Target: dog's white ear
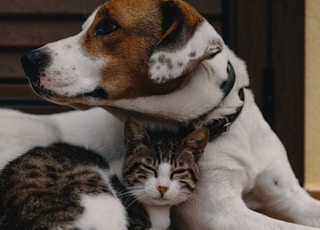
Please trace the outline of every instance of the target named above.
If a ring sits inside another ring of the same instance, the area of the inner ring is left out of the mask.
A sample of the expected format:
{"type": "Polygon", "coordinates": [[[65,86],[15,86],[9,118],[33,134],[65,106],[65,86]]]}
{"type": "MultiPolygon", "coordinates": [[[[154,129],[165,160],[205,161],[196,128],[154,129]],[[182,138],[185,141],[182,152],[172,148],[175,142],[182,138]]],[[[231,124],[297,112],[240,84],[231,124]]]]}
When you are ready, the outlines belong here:
{"type": "Polygon", "coordinates": [[[223,46],[223,42],[220,36],[208,22],[193,8],[183,1],[177,0],[166,0],[162,2],[161,8],[163,15],[163,34],[152,54],[149,61],[149,75],[150,79],[157,83],[163,83],[174,79],[184,75],[191,71],[201,62],[205,59],[213,58],[217,54],[222,51],[223,46]]]}

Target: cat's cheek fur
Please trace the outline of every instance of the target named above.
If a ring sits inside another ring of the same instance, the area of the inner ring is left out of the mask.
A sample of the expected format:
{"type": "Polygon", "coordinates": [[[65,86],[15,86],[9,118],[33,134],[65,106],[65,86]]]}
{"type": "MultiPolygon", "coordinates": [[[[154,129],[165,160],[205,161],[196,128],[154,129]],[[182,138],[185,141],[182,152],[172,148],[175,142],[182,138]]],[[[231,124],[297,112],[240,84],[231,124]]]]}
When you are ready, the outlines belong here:
{"type": "Polygon", "coordinates": [[[166,193],[165,192],[164,199],[170,200],[170,205],[174,205],[183,201],[184,201],[184,195],[183,197],[180,193],[180,186],[178,182],[176,181],[171,181],[170,184],[169,189],[166,193]]]}
{"type": "Polygon", "coordinates": [[[152,203],[154,201],[151,199],[155,199],[160,197],[160,194],[158,190],[157,189],[157,179],[153,177],[149,177],[146,181],[144,187],[144,189],[146,197],[145,197],[147,201],[152,203]]]}
{"type": "Polygon", "coordinates": [[[88,229],[105,230],[109,229],[126,230],[127,228],[126,211],[122,204],[117,197],[109,196],[105,194],[95,195],[89,195],[85,194],[81,196],[81,204],[84,208],[84,212],[79,220],[74,223],[74,226],[80,229],[88,229]]]}

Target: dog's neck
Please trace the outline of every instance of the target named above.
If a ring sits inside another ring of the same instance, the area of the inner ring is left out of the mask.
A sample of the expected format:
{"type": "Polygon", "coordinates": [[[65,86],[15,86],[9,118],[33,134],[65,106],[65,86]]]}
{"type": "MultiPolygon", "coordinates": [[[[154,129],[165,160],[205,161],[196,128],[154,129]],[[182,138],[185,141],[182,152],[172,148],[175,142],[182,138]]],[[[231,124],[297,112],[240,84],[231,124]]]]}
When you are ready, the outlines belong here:
{"type": "MultiPolygon", "coordinates": [[[[238,93],[241,88],[236,82],[235,72],[232,65],[230,61],[224,70],[226,77],[222,80],[214,76],[215,71],[213,71],[212,62],[207,65],[203,65],[201,69],[191,75],[198,79],[191,78],[178,92],[173,92],[178,95],[168,95],[156,96],[159,104],[154,104],[156,100],[152,98],[149,103],[148,98],[137,99],[139,104],[133,99],[131,103],[134,105],[131,109],[126,106],[127,109],[122,109],[120,105],[106,107],[106,109],[121,119],[125,120],[129,117],[133,117],[140,121],[148,130],[168,130],[172,132],[179,132],[182,126],[188,128],[182,128],[187,130],[213,124],[212,121],[219,119],[227,119],[237,113],[243,102],[240,98],[238,93]],[[146,108],[146,106],[151,108],[146,108]]],[[[128,101],[123,102],[128,106],[128,101]]]]}
{"type": "MultiPolygon", "coordinates": [[[[226,115],[221,118],[217,119],[205,119],[212,113],[220,106],[231,91],[234,86],[236,76],[232,64],[228,61],[227,71],[228,77],[220,86],[221,90],[223,91],[224,95],[219,105],[216,106],[210,110],[206,113],[191,121],[186,124],[180,124],[178,131],[185,135],[198,128],[206,127],[209,131],[209,139],[210,141],[219,136],[229,131],[230,127],[237,118],[241,112],[243,107],[244,103],[240,106],[236,110],[233,114],[226,115]]],[[[239,91],[239,98],[244,102],[244,90],[242,87],[239,91]]]]}

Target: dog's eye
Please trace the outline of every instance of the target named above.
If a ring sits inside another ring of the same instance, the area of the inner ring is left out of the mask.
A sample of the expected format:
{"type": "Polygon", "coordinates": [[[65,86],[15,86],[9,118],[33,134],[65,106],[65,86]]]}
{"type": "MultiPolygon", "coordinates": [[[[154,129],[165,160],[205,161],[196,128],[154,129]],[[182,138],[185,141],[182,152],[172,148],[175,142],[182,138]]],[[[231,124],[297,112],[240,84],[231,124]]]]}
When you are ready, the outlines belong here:
{"type": "Polygon", "coordinates": [[[118,29],[118,26],[114,23],[108,20],[101,20],[103,21],[99,22],[97,26],[96,25],[95,35],[107,35],[111,33],[117,29],[118,29]]]}

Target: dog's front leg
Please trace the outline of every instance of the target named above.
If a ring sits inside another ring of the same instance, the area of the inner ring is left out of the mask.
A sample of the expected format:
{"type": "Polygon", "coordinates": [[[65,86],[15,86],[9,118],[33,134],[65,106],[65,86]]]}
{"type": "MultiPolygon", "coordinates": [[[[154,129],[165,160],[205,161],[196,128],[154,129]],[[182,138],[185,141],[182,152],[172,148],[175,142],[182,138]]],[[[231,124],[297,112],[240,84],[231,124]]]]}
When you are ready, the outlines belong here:
{"type": "Polygon", "coordinates": [[[264,230],[276,230],[280,229],[287,230],[307,230],[316,229],[318,228],[307,227],[273,219],[264,215],[251,210],[246,206],[242,198],[242,191],[246,181],[246,175],[244,171],[240,170],[218,169],[209,169],[201,172],[203,176],[199,182],[198,190],[196,192],[195,197],[191,202],[187,202],[173,209],[172,222],[179,226],[174,229],[192,230],[196,229],[207,230],[264,230]]]}

